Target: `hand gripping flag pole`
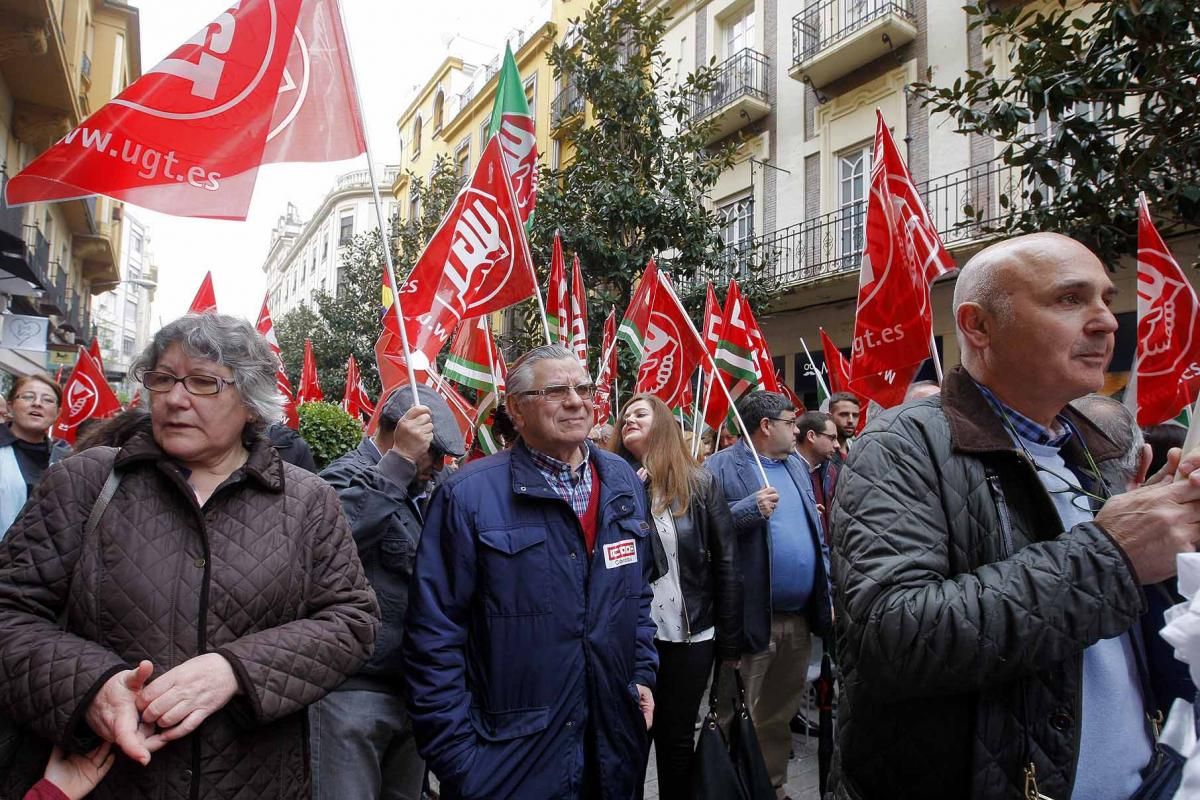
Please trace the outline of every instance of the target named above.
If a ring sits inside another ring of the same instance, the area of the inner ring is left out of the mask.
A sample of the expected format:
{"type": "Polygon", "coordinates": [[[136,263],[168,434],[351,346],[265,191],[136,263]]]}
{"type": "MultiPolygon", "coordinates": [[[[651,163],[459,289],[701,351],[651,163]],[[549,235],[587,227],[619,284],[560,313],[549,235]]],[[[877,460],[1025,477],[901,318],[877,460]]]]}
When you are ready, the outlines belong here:
{"type": "MultiPolygon", "coordinates": [[[[764,489],[771,486],[762,463],[745,424],[728,389],[722,380],[717,380],[724,393],[747,445],[755,457],[755,461],[764,489]]],[[[659,271],[658,276],[659,288],[666,290],[674,302],[682,309],[682,304],[675,292],[669,280],[663,272],[659,271]]],[[[683,312],[682,317],[686,322],[690,331],[703,346],[704,340],[687,314],[683,312]]],[[[708,353],[707,347],[702,347],[704,357],[715,374],[717,370],[715,361],[712,355],[708,353]]]]}
{"type": "Polygon", "coordinates": [[[374,206],[382,240],[385,266],[388,278],[394,290],[394,294],[392,306],[397,320],[408,379],[414,405],[420,405],[417,389],[417,384],[407,332],[407,328],[401,308],[400,295],[391,250],[390,232],[386,222],[376,176],[375,164],[370,143],[370,136],[365,123],[365,112],[361,111],[363,107],[363,99],[354,65],[355,61],[348,28],[340,0],[334,0],[338,10],[343,29],[347,31],[345,38],[352,82],[360,110],[364,119],[363,131],[369,181],[372,189],[374,206]]]}

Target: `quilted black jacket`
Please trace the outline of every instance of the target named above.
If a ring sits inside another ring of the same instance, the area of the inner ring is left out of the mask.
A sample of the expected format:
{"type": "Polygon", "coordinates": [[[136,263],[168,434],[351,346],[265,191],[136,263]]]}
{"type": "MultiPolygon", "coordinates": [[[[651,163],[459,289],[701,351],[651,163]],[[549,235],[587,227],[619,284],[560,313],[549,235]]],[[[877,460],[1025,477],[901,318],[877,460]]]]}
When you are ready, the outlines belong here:
{"type": "MultiPolygon", "coordinates": [[[[833,561],[838,644],[844,690],[839,711],[841,763],[835,767],[835,798],[982,800],[1023,797],[1025,765],[1033,761],[1041,793],[1062,800],[1071,797],[1079,735],[1083,649],[1099,640],[1122,634],[1137,621],[1146,604],[1131,565],[1116,543],[1096,524],[1081,524],[1064,533],[1052,500],[969,376],[960,367],[947,375],[942,394],[880,414],[856,442],[840,475],[832,517],[833,561]]],[[[1065,411],[1111,484],[1117,448],[1088,421],[1069,409],[1065,411]]],[[[1063,451],[1068,463],[1085,463],[1077,439],[1063,451]]]]}
{"type": "MultiPolygon", "coordinates": [[[[165,457],[148,434],[141,434],[119,451],[100,447],[72,456],[50,470],[0,546],[0,711],[45,739],[80,749],[92,737],[84,716],[90,701],[110,675],[149,658],[157,676],[198,654],[215,651],[231,661],[241,692],[194,733],[156,753],[145,769],[122,757],[91,797],[130,800],[309,798],[306,708],[358,669],[371,653],[380,614],[333,490],[317,477],[282,462],[264,438],[253,441],[249,459],[199,508],[178,467],[165,457]],[[81,542],[85,520],[113,464],[124,477],[92,540],[81,542]],[[54,622],[65,608],[66,632],[54,622]]],[[[7,776],[4,797],[19,797],[44,766],[46,748],[33,746],[32,738],[7,776]]]]}

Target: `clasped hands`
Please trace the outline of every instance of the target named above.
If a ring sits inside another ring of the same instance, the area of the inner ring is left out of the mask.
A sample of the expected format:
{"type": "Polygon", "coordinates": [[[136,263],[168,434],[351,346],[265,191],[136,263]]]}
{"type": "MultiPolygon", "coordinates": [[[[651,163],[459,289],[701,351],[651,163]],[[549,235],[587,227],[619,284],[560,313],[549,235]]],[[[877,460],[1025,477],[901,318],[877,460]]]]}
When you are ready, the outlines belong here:
{"type": "Polygon", "coordinates": [[[116,673],[104,684],[91,703],[86,714],[87,723],[97,735],[119,747],[126,756],[144,766],[148,765],[152,754],[171,742],[190,734],[209,716],[226,705],[239,690],[237,679],[229,662],[220,654],[208,653],[190,659],[147,684],[154,668],[150,660],[141,661],[136,668],[116,673]]]}

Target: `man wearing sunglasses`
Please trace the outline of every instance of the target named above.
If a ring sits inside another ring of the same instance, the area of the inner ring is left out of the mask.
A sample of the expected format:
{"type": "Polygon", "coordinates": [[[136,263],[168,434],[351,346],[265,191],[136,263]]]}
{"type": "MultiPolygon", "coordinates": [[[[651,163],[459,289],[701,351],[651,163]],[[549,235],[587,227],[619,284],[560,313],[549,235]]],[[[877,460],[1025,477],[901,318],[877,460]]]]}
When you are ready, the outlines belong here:
{"type": "Polygon", "coordinates": [[[368,800],[416,800],[420,799],[425,766],[416,749],[403,690],[400,646],[416,550],[421,531],[427,487],[442,469],[446,455],[461,456],[465,451],[464,440],[448,404],[435,390],[422,384],[417,387],[419,405],[414,405],[412,390],[406,385],[393,390],[380,412],[380,428],[376,435],[326,468],[320,475],[336,489],[359,552],[367,577],[377,594],[383,618],[372,659],[356,674],[311,708],[310,721],[314,800],[361,798],[368,800]]]}
{"type": "Polygon", "coordinates": [[[594,422],[593,383],[573,353],[564,347],[546,344],[520,357],[507,376],[507,408],[520,436],[513,448],[465,466],[439,488],[432,499],[419,547],[404,644],[405,672],[417,740],[446,798],[520,798],[524,800],[631,798],[642,777],[657,661],[650,610],[648,517],[643,487],[626,461],[587,443],[594,422]]]}

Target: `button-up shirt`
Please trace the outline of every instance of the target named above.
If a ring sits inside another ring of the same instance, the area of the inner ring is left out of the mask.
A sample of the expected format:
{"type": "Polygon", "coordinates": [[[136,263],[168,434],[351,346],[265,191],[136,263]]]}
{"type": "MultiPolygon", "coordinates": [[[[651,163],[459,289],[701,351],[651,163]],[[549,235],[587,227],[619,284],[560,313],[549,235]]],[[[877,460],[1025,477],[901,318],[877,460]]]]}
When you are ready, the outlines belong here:
{"type": "Polygon", "coordinates": [[[1070,422],[1060,414],[1055,418],[1060,430],[1056,432],[1030,419],[1004,403],[984,385],[976,382],[976,385],[996,413],[1008,421],[1019,437],[1040,444],[1060,448],[1070,439],[1074,432],[1070,422]]]}
{"type": "Polygon", "coordinates": [[[584,457],[580,465],[576,467],[531,448],[523,442],[519,445],[525,447],[537,469],[546,479],[549,486],[570,505],[578,517],[583,518],[587,511],[592,489],[593,476],[590,466],[590,445],[585,441],[582,446],[584,457]]]}

